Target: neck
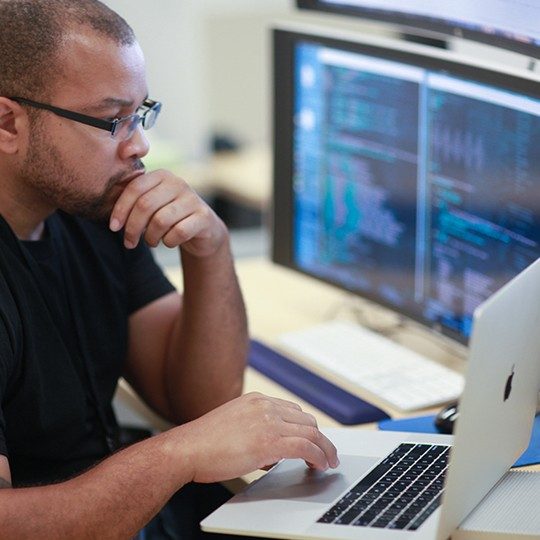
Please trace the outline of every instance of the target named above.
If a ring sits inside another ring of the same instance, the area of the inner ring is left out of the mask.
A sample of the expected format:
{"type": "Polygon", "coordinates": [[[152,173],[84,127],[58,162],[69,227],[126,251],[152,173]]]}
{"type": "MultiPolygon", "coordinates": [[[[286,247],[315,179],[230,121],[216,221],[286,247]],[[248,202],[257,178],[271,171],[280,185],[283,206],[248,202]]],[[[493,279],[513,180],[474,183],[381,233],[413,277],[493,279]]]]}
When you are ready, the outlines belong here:
{"type": "Polygon", "coordinates": [[[3,206],[0,209],[0,213],[9,225],[19,240],[29,240],[33,241],[41,239],[45,228],[44,223],[44,219],[28,220],[23,217],[20,212],[13,212],[3,206]]]}
{"type": "Polygon", "coordinates": [[[27,240],[34,241],[42,239],[44,232],[45,226],[43,221],[39,223],[39,224],[36,228],[27,234],[25,238],[24,238],[20,236],[16,233],[19,239],[23,240],[27,240]]]}
{"type": "Polygon", "coordinates": [[[38,203],[33,203],[21,193],[13,193],[10,188],[11,186],[3,184],[0,188],[0,213],[20,240],[38,240],[42,237],[44,230],[44,221],[55,209],[46,208],[38,203]]]}

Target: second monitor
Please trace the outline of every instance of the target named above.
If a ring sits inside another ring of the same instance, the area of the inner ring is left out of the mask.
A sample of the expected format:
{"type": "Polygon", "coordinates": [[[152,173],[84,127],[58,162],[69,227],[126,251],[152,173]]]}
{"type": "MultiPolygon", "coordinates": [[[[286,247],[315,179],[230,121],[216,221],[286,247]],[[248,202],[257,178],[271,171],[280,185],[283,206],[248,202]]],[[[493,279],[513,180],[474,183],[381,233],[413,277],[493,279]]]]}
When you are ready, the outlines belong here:
{"type": "Polygon", "coordinates": [[[465,343],[470,336],[473,309],[540,256],[540,80],[533,75],[480,66],[447,53],[407,44],[378,43],[278,29],[275,33],[275,179],[273,260],[352,291],[465,343]]]}

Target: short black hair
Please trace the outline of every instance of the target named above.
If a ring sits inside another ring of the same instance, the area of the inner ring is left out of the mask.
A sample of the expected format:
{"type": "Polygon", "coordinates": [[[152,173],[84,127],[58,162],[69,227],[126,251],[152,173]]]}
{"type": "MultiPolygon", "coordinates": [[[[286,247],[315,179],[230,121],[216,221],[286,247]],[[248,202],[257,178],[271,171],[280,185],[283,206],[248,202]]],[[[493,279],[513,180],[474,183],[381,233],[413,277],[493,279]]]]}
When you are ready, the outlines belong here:
{"type": "Polygon", "coordinates": [[[8,97],[12,96],[36,98],[48,97],[47,90],[56,79],[59,69],[58,60],[66,34],[79,26],[88,28],[120,45],[132,45],[135,41],[134,32],[125,20],[115,12],[98,0],[0,0],[0,96],[8,97]]]}

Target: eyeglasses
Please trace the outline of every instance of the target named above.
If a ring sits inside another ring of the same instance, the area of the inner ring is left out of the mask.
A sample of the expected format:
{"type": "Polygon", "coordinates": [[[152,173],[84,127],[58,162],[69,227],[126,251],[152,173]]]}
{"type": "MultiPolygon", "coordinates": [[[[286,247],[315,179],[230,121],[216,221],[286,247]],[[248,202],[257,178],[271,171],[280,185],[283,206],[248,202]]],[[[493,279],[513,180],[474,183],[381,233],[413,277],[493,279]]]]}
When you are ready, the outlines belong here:
{"type": "Polygon", "coordinates": [[[161,102],[155,101],[147,98],[137,110],[137,113],[108,121],[50,105],[19,97],[10,97],[9,99],[32,107],[49,111],[61,117],[66,118],[87,125],[108,131],[113,138],[123,141],[130,139],[135,132],[140,123],[144,129],[148,130],[153,127],[161,110],[162,106],[161,102]]]}

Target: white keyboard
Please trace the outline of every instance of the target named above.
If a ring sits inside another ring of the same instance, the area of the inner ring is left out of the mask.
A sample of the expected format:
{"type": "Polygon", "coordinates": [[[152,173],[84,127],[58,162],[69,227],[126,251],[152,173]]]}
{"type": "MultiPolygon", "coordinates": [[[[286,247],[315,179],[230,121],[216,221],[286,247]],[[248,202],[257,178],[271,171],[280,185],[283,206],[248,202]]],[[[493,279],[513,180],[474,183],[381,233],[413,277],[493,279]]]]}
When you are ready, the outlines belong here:
{"type": "Polygon", "coordinates": [[[359,395],[375,402],[379,401],[398,410],[409,411],[439,405],[458,398],[463,389],[464,381],[463,376],[387,338],[356,324],[340,321],[332,321],[303,330],[284,334],[279,339],[279,344],[292,358],[296,357],[309,368],[310,364],[318,373],[330,372],[336,376],[336,382],[343,381],[345,387],[354,387],[359,395]]]}

